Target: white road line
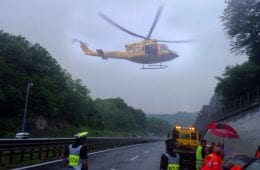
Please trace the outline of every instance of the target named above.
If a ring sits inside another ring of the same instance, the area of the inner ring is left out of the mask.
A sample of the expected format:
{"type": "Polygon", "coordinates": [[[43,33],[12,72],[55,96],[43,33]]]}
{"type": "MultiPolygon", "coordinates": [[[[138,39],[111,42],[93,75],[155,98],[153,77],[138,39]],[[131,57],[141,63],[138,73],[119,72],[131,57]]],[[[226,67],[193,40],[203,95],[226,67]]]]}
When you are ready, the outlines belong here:
{"type": "Polygon", "coordinates": [[[128,148],[137,146],[142,145],[144,144],[137,144],[135,145],[131,145],[123,147],[116,148],[112,149],[108,149],[103,151],[99,151],[90,153],[87,155],[93,155],[106,152],[117,150],[128,148]]]}
{"type": "Polygon", "coordinates": [[[148,150],[144,152],[146,153],[145,154],[149,153],[149,150],[148,150]]]}
{"type": "Polygon", "coordinates": [[[130,159],[132,161],[140,157],[139,156],[139,155],[136,156],[130,159]]]}
{"type": "Polygon", "coordinates": [[[154,150],[155,150],[155,148],[151,148],[154,150]]]}

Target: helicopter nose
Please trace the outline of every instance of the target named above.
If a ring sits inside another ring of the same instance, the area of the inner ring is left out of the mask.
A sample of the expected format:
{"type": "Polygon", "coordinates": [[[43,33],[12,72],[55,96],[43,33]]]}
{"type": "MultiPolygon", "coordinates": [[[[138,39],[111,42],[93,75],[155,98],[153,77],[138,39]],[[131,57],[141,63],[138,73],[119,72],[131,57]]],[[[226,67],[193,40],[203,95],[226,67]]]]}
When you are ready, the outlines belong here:
{"type": "Polygon", "coordinates": [[[173,58],[176,58],[180,56],[176,53],[172,51],[170,51],[170,55],[171,54],[173,58]]]}

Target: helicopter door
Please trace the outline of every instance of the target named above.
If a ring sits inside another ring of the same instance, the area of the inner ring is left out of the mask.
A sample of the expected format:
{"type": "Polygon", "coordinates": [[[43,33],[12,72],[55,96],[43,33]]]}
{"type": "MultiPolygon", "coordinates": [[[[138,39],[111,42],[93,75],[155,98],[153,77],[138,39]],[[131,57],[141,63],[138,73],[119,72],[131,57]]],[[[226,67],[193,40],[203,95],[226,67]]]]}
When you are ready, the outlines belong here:
{"type": "Polygon", "coordinates": [[[157,47],[156,44],[151,44],[153,45],[146,45],[145,48],[145,54],[151,56],[158,56],[158,51],[156,47],[157,47]]]}

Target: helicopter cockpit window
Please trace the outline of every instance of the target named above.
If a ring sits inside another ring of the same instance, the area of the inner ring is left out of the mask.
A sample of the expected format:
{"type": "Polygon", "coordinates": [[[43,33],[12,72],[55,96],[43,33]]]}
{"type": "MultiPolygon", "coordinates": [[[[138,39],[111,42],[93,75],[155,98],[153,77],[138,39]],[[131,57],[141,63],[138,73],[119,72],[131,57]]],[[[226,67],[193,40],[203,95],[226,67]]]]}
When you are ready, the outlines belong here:
{"type": "Polygon", "coordinates": [[[161,46],[160,44],[161,50],[168,50],[168,48],[165,44],[161,44],[161,46]]]}

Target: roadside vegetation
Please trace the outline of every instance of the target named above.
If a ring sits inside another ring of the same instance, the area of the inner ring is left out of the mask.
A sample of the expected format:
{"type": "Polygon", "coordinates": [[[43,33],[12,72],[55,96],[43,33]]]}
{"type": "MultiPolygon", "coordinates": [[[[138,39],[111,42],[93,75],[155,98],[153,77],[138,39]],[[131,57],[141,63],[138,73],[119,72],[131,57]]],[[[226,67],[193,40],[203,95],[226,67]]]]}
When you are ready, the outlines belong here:
{"type": "Polygon", "coordinates": [[[259,102],[260,90],[260,21],[260,2],[257,0],[228,0],[226,2],[227,6],[221,18],[227,34],[231,41],[231,52],[232,52],[238,55],[244,55],[248,56],[248,60],[240,65],[227,66],[222,76],[217,76],[218,83],[215,89],[215,98],[217,97],[220,101],[217,106],[213,105],[203,108],[200,112],[195,124],[200,127],[204,126],[210,122],[221,118],[230,114],[237,110],[254,103],[259,102]]]}

